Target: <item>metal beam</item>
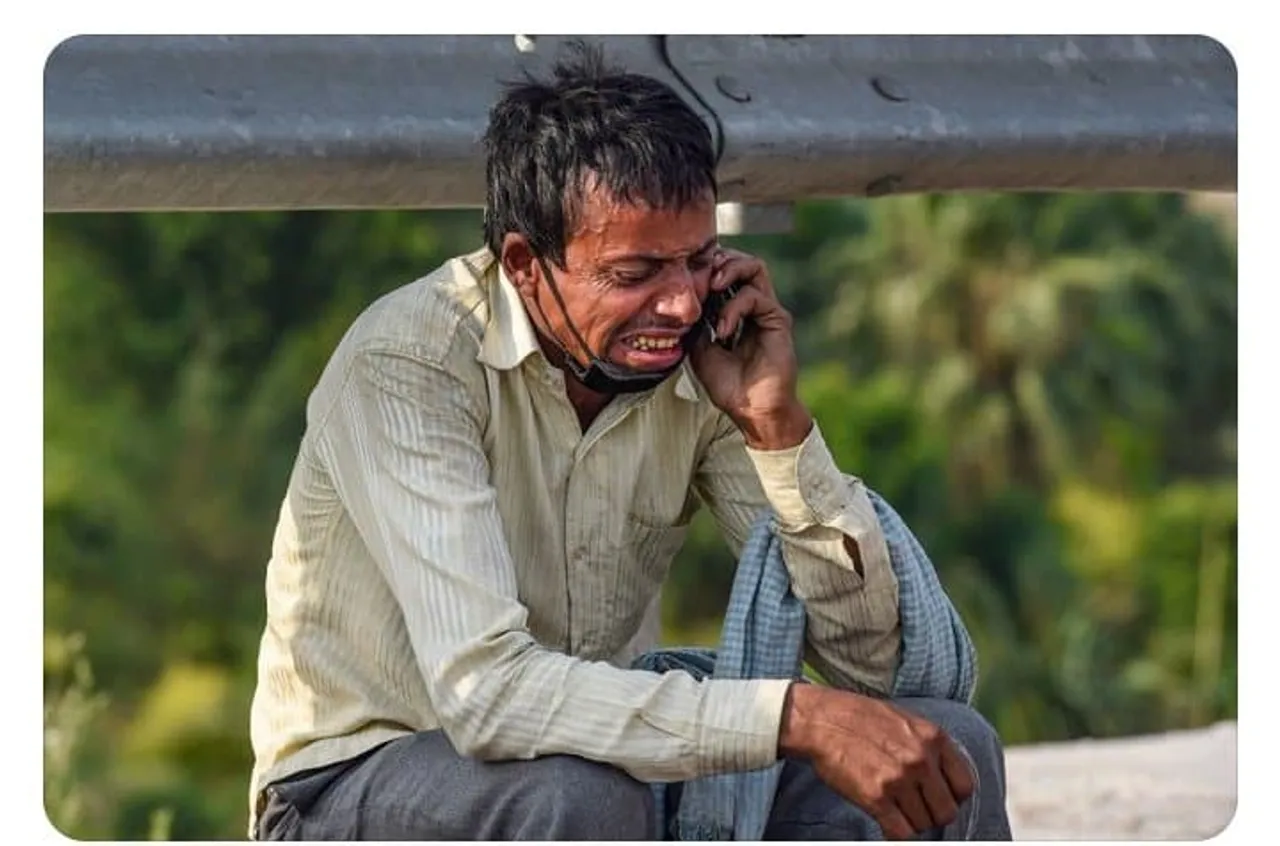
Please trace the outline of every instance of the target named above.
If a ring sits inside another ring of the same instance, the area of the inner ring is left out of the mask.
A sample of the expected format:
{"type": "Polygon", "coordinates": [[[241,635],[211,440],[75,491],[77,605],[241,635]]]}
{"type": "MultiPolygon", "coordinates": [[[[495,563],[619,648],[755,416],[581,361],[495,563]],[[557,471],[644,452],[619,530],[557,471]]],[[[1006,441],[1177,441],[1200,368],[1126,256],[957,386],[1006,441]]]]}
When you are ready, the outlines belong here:
{"type": "MultiPolygon", "coordinates": [[[[1208,37],[834,36],[620,36],[600,38],[613,61],[671,83],[700,111],[724,146],[720,175],[724,201],[771,205],[812,197],[971,190],[1236,189],[1236,69],[1226,49],[1208,37]]],[[[465,207],[483,202],[483,165],[478,142],[501,81],[547,66],[562,38],[477,36],[242,36],[132,37],[80,36],[61,43],[48,60],[45,75],[45,211],[110,210],[386,208],[465,207]]]]}

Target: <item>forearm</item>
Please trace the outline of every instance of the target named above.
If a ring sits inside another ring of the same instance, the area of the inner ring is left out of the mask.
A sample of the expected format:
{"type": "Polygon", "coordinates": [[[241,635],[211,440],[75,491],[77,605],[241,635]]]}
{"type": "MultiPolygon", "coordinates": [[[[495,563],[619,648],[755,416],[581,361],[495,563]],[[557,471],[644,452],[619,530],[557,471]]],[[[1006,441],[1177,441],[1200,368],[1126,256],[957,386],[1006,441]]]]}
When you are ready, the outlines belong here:
{"type": "Polygon", "coordinates": [[[712,773],[743,771],[763,767],[775,761],[786,680],[697,680],[683,672],[656,673],[620,669],[604,663],[587,662],[535,646],[523,635],[509,633],[484,648],[466,651],[467,658],[427,669],[429,686],[443,728],[460,752],[486,760],[526,759],[553,754],[568,754],[611,764],[644,781],[685,780],[712,773]]]}
{"type": "Polygon", "coordinates": [[[766,497],[776,513],[783,555],[791,576],[793,592],[804,601],[808,617],[807,638],[811,658],[829,682],[841,687],[882,694],[890,691],[900,652],[900,630],[897,587],[884,537],[872,506],[860,481],[845,475],[836,466],[817,427],[813,426],[801,442],[784,450],[747,449],[766,497]]]}

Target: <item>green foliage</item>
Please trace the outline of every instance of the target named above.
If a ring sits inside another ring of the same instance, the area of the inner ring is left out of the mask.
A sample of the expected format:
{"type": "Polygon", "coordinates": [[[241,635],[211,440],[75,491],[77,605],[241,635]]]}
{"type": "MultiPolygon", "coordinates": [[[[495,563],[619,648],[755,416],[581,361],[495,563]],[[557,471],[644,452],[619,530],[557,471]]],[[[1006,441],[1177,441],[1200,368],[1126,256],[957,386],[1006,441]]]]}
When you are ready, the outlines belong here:
{"type": "Polygon", "coordinates": [[[50,822],[61,832],[71,837],[86,838],[98,834],[104,797],[95,789],[94,778],[88,774],[101,766],[100,751],[93,742],[94,732],[101,726],[103,714],[108,704],[107,698],[95,689],[91,667],[83,655],[83,636],[46,635],[45,649],[44,770],[44,803],[50,822]]]}
{"type": "MultiPolygon", "coordinates": [[[[768,260],[779,292],[795,316],[803,395],[840,464],[892,501],[926,545],[980,649],[979,705],[1010,743],[1185,728],[1236,715],[1236,266],[1234,232],[1178,195],[1128,193],[923,196],[800,204],[793,234],[734,240],[768,260]]],[[[311,385],[348,323],[369,301],[481,243],[477,212],[58,215],[46,218],[45,427],[46,808],[58,829],[77,838],[243,839],[250,761],[247,714],[263,617],[262,574],[311,385]]],[[[663,597],[668,643],[714,643],[734,564],[706,512],[697,514],[663,597]]]]}

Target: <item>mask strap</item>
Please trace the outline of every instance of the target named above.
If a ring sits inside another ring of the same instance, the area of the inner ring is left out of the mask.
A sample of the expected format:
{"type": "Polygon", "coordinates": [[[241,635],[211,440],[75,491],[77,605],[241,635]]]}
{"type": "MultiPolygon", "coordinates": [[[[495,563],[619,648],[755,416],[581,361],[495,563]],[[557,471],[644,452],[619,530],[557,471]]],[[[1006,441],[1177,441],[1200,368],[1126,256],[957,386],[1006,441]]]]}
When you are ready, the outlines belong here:
{"type": "MultiPolygon", "coordinates": [[[[552,294],[564,318],[565,323],[575,339],[585,351],[589,365],[593,362],[600,362],[599,358],[581,336],[569,315],[566,307],[554,278],[551,273],[549,267],[541,255],[534,255],[547,280],[552,294]]],[[[547,327],[552,340],[565,356],[570,367],[580,374],[586,372],[583,367],[551,330],[550,323],[540,303],[539,298],[535,297],[534,301],[540,316],[547,327]]]]}

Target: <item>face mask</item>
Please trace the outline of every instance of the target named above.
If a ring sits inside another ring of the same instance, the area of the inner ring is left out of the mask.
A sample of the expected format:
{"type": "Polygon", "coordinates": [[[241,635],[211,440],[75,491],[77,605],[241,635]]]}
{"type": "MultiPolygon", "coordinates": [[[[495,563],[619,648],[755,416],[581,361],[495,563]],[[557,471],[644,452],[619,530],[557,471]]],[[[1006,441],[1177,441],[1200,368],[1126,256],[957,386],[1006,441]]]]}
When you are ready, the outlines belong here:
{"type": "MultiPolygon", "coordinates": [[[[536,257],[568,328],[577,342],[586,352],[588,362],[585,367],[553,335],[551,340],[561,350],[567,367],[574,378],[590,390],[604,394],[621,394],[642,392],[657,387],[679,368],[681,361],[663,371],[640,371],[623,367],[599,358],[581,336],[569,316],[555,281],[541,255],[536,257]]],[[[681,341],[687,353],[697,334],[690,330],[681,341]]],[[[544,324],[551,325],[536,298],[534,299],[544,324]]]]}

